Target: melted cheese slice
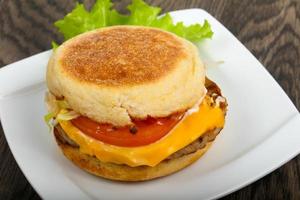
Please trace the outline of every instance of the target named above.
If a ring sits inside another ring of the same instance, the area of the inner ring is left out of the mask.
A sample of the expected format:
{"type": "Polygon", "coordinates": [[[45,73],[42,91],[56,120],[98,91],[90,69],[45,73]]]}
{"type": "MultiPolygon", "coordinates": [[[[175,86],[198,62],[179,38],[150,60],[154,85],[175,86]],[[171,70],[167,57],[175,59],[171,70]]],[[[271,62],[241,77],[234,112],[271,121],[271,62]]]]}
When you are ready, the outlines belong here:
{"type": "Polygon", "coordinates": [[[80,146],[80,152],[93,156],[95,156],[101,161],[128,165],[132,167],[144,165],[151,166],[155,166],[170,155],[186,146],[198,138],[207,131],[216,127],[222,128],[224,125],[224,115],[220,107],[210,107],[210,98],[204,98],[204,99],[197,112],[194,112],[186,116],[164,137],[152,144],[138,147],[123,147],[107,144],[92,138],[83,133],[69,121],[59,121],[59,123],[68,136],[80,146]]]}

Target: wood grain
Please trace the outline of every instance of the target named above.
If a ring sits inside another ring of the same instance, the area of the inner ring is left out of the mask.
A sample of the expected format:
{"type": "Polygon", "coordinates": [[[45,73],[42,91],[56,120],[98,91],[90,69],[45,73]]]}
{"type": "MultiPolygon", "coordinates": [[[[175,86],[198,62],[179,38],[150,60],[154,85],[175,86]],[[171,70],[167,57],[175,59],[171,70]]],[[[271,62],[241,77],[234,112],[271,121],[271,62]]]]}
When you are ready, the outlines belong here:
{"type": "MultiPolygon", "coordinates": [[[[147,0],[148,3],[162,7],[164,12],[180,9],[191,8],[201,8],[205,9],[225,25],[259,60],[279,83],[300,111],[300,0],[246,0],[242,1],[234,0],[147,0]]],[[[56,0],[12,0],[8,1],[0,0],[0,67],[48,49],[52,40],[61,41],[61,37],[52,25],[54,21],[62,17],[73,8],[75,1],[71,0],[60,1],[56,0]]],[[[277,170],[247,187],[225,197],[223,199],[291,199],[296,200],[300,199],[300,155],[277,170]]],[[[0,129],[0,199],[41,199],[30,185],[18,167],[8,147],[1,126],[0,129]]],[[[117,10],[124,12],[129,0],[115,0],[117,10]]],[[[82,1],[89,7],[94,1],[82,1]]]]}

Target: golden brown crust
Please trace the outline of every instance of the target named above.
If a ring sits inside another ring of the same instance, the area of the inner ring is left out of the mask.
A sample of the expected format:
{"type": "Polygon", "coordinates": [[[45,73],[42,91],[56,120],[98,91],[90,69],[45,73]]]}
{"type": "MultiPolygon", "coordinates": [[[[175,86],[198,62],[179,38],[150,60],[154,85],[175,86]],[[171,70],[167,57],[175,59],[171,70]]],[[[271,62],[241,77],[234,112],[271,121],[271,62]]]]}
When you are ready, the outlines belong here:
{"type": "Polygon", "coordinates": [[[175,68],[178,62],[187,56],[187,52],[182,42],[171,34],[161,30],[139,27],[117,26],[117,27],[101,29],[89,33],[74,39],[73,41],[64,45],[64,50],[60,59],[61,66],[67,74],[72,76],[81,81],[86,82],[104,85],[127,85],[145,83],[158,79],[166,75],[175,68]]]}
{"type": "Polygon", "coordinates": [[[120,165],[112,163],[106,163],[102,162],[96,158],[82,153],[79,150],[79,148],[75,148],[67,144],[61,142],[56,135],[57,144],[58,143],[65,156],[70,160],[76,165],[82,169],[92,174],[108,179],[112,180],[125,181],[143,181],[157,178],[165,176],[176,172],[188,166],[200,158],[208,149],[212,145],[209,143],[203,148],[193,153],[186,155],[180,157],[175,159],[170,160],[166,160],[153,167],[146,166],[132,167],[125,165],[120,165]]]}
{"type": "Polygon", "coordinates": [[[132,119],[144,119],[148,117],[164,117],[176,112],[189,109],[205,95],[204,81],[205,77],[205,68],[199,56],[197,47],[190,42],[171,33],[149,27],[123,26],[118,26],[99,29],[82,34],[67,41],[57,48],[49,60],[46,77],[48,89],[56,97],[63,98],[73,110],[100,123],[109,123],[119,127],[132,124],[132,119]]]}

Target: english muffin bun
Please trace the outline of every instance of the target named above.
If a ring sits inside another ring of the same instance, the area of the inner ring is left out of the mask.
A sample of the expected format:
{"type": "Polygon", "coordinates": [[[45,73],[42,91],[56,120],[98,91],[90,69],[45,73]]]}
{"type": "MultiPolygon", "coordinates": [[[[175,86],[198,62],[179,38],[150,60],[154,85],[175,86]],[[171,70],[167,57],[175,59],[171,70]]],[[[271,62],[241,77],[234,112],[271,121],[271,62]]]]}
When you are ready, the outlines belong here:
{"type": "Polygon", "coordinates": [[[143,119],[149,116],[154,117],[164,117],[176,112],[186,110],[190,108],[205,95],[206,91],[204,84],[205,80],[205,72],[203,64],[200,59],[196,47],[192,43],[173,34],[155,28],[130,26],[115,26],[87,32],[71,39],[61,45],[53,54],[49,62],[47,72],[47,82],[50,92],[58,98],[64,98],[75,111],[98,122],[122,126],[131,124],[131,118],[143,119]]]}

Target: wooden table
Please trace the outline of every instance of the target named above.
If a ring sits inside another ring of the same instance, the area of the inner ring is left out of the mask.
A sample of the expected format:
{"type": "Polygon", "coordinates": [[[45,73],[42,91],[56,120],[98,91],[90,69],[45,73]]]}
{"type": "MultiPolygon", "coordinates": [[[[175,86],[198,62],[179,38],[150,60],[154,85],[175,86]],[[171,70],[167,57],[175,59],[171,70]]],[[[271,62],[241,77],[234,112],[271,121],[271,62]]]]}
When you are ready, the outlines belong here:
{"type": "MultiPolygon", "coordinates": [[[[225,25],[259,60],[279,83],[299,110],[300,104],[300,1],[294,0],[224,0],[150,0],[146,2],[163,7],[163,12],[187,8],[201,8],[205,9],[225,25]]],[[[72,9],[75,1],[71,0],[60,1],[56,0],[12,0],[8,1],[0,0],[0,67],[37,53],[49,49],[51,40],[61,40],[52,24],[72,9]]],[[[246,187],[223,198],[225,199],[300,199],[300,155],[274,172],[246,187]]],[[[41,199],[27,181],[14,160],[6,141],[1,126],[0,129],[0,199],[41,199]]],[[[123,1],[119,0],[116,3],[116,8],[121,11],[126,12],[125,6],[130,0],[123,1]]],[[[84,1],[88,6],[94,1],[84,1]]]]}

